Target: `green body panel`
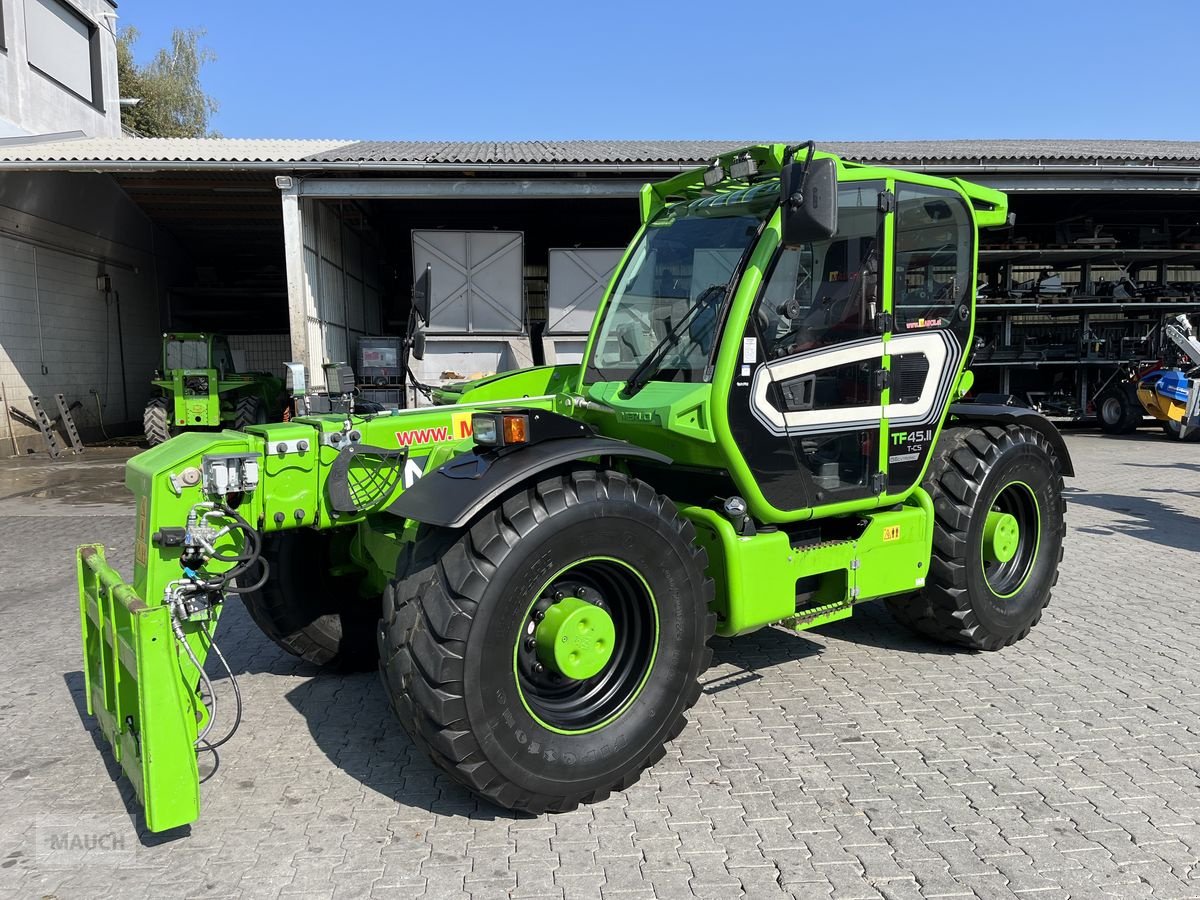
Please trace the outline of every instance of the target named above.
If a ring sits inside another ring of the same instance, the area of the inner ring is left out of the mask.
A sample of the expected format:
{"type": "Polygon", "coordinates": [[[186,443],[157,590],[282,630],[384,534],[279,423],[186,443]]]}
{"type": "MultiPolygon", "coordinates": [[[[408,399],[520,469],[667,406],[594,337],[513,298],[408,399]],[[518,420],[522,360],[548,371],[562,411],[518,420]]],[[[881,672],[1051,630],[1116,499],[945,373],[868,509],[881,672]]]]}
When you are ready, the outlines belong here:
{"type": "Polygon", "coordinates": [[[679,511],[694,524],[698,542],[705,548],[716,590],[717,633],[725,637],[743,634],[782,620],[801,630],[848,616],[854,603],[918,590],[924,585],[931,546],[931,506],[923,490],[917,489],[923,500],[865,516],[861,532],[856,537],[795,546],[785,530],[763,531],[748,537],[739,536],[728,519],[711,508],[682,504],[679,511]],[[798,609],[798,596],[806,602],[798,609]]]}
{"type": "MultiPolygon", "coordinates": [[[[740,536],[711,500],[672,495],[683,515],[692,522],[716,586],[717,633],[736,636],[779,621],[801,630],[846,617],[861,600],[919,591],[928,572],[933,528],[933,504],[917,480],[862,499],[804,509],[778,510],[764,495],[730,429],[727,399],[741,359],[743,329],[782,238],[778,207],[759,230],[726,300],[720,343],[703,379],[692,383],[652,380],[630,397],[621,381],[589,381],[585,365],[541,367],[436,390],[436,406],[350,418],[363,448],[408,449],[391,493],[368,513],[337,513],[330,505],[330,475],[341,451],[328,438],[347,429],[345,416],[322,415],[248,428],[245,432],[185,433],[130,460],[125,482],[138,501],[133,586],[126,586],[96,551],[81,550],[79,576],[89,708],[97,715],[122,767],[135,783],[152,831],[193,820],[199,808],[194,742],[207,714],[197,690],[198,673],[173,636],[164,591],[181,573],[179,548],[160,547],[151,540],[158,528],[180,528],[192,507],[206,498],[196,476],[206,454],[259,453],[259,484],[240,498],[239,512],[263,534],[303,527],[329,532],[335,572],[361,575],[359,594],[346,602],[370,602],[393,574],[404,542],[412,539],[418,525],[379,511],[426,472],[472,446],[471,412],[509,405],[549,410],[590,423],[598,433],[664,453],[676,466],[733,484],[759,528],[753,536],[740,536]]],[[[882,181],[891,189],[900,181],[951,189],[965,200],[977,227],[1001,224],[1008,218],[1004,195],[959,181],[837,162],[840,182],[882,181]]],[[[640,201],[645,224],[669,204],[707,196],[702,167],[642,190],[640,201]]],[[[210,428],[226,419],[222,398],[259,387],[207,371],[214,388],[201,415],[210,428]]],[[[215,612],[206,619],[182,623],[188,645],[202,664],[218,617],[215,612]]],[[[749,153],[766,177],[778,172],[786,153],[784,145],[767,145],[724,156],[749,153]]],[[[647,228],[643,225],[605,294],[583,357],[590,361],[604,314],[631,251],[647,228]]],[[[894,214],[885,214],[880,274],[893,270],[894,214]]],[[[879,421],[879,467],[886,472],[888,422],[879,421]]],[[[892,277],[879,278],[883,310],[893,311],[892,277]]],[[[962,396],[973,380],[960,362],[952,396],[962,396]]],[[[182,400],[181,382],[174,374],[156,385],[182,400]]],[[[748,186],[718,184],[716,194],[748,186]]],[[[654,485],[656,472],[634,469],[654,485]]],[[[209,562],[207,573],[233,565],[209,562]]],[[[238,550],[232,535],[220,547],[238,550]]],[[[943,408],[933,441],[947,418],[943,408]]],[[[885,348],[882,367],[892,364],[885,348]]]]}
{"type": "Polygon", "coordinates": [[[501,400],[511,402],[518,401],[523,398],[550,395],[567,391],[576,383],[581,367],[577,364],[554,366],[544,366],[498,374],[484,378],[433,389],[433,400],[435,404],[442,405],[485,402],[501,400]]]}
{"type": "Polygon", "coordinates": [[[717,444],[710,419],[712,385],[664,382],[652,382],[632,398],[620,397],[622,384],[609,382],[589,386],[583,410],[578,415],[598,428],[601,433],[661,452],[671,457],[676,464],[721,468],[725,460],[717,444]]]}

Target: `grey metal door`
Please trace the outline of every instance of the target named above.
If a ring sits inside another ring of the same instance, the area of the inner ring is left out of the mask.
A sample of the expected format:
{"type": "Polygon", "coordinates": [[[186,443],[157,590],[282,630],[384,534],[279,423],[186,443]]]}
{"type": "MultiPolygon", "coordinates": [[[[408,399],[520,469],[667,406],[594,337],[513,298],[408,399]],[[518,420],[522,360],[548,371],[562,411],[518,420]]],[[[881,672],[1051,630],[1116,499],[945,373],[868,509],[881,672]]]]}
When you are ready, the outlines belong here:
{"type": "Polygon", "coordinates": [[[519,334],[524,332],[523,307],[523,234],[519,232],[417,231],[412,232],[414,272],[422,272],[428,263],[433,269],[430,332],[469,334],[478,333],[519,334]]]}

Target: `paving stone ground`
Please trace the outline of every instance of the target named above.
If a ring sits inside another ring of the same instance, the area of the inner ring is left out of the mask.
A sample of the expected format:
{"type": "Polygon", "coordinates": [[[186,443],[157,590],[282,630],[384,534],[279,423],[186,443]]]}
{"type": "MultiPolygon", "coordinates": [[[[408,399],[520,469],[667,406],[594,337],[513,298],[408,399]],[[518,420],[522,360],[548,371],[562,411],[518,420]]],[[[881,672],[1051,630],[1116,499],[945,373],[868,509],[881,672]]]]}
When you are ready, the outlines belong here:
{"type": "Polygon", "coordinates": [[[203,789],[203,818],[184,835],[164,838],[139,831],[129,784],[117,781],[91,720],[84,720],[72,553],[80,542],[101,540],[123,568],[131,561],[132,508],[120,493],[120,454],[65,468],[25,462],[0,472],[0,897],[427,897],[432,898],[875,897],[1200,897],[1200,446],[1170,443],[1150,431],[1123,440],[1078,432],[1067,437],[1080,476],[1069,481],[1068,551],[1049,613],[1027,641],[996,654],[972,654],[931,644],[894,627],[882,605],[866,605],[853,619],[800,635],[773,629],[720,645],[689,726],[637,785],[601,804],[561,816],[516,816],[477,801],[437,773],[394,722],[374,676],[322,675],[278,650],[256,630],[238,603],[230,603],[219,635],[245,694],[246,720],[203,789]],[[63,827],[108,838],[87,848],[50,849],[45,835],[63,827]]]}

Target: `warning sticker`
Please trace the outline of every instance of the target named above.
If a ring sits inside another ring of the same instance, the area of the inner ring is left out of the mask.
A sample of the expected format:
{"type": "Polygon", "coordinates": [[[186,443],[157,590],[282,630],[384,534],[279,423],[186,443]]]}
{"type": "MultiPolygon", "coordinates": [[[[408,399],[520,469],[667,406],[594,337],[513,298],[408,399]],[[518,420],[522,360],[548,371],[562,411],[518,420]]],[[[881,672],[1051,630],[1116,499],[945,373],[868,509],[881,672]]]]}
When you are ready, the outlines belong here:
{"type": "Polygon", "coordinates": [[[754,337],[745,337],[743,340],[743,363],[748,364],[754,364],[757,360],[757,339],[754,337]]]}

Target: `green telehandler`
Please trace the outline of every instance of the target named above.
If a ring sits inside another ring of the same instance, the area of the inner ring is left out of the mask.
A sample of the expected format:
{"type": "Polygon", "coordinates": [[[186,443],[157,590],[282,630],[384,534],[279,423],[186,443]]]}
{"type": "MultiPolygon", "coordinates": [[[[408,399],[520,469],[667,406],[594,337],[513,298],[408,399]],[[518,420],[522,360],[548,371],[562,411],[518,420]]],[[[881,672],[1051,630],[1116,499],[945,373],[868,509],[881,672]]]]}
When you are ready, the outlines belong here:
{"type": "Polygon", "coordinates": [[[163,334],[162,365],[152,382],[156,392],[147,403],[143,416],[145,437],[151,447],[162,444],[180,431],[218,428],[227,424],[237,429],[278,420],[284,411],[285,393],[283,379],[264,372],[237,374],[227,338],[222,335],[186,332],[163,334]]]}
{"type": "MultiPolygon", "coordinates": [[[[641,226],[597,311],[582,364],[519,371],[442,394],[448,405],[363,415],[353,411],[352,377],[330,379],[332,395],[289,422],[178,436],[131,459],[125,481],[137,500],[135,559],[130,583],[105,562],[101,544],[79,548],[78,571],[88,702],[156,832],[186,824],[200,815],[197,755],[229,738],[228,690],[215,691],[205,671],[222,607],[236,594],[265,633],[287,651],[321,667],[378,670],[391,705],[413,741],[459,784],[502,807],[538,812],[568,810],[629,787],[683,728],[717,635],[731,638],[778,622],[802,630],[850,616],[856,604],[882,597],[900,623],[934,639],[992,651],[1021,640],[1040,619],[1057,579],[1064,537],[1063,478],[1074,471],[1058,431],[1030,409],[970,402],[978,230],[1008,222],[1006,196],[965,182],[853,164],[805,145],[749,146],[640,192],[641,226]]],[[[417,318],[428,320],[428,271],[414,294],[417,318]]]]}

